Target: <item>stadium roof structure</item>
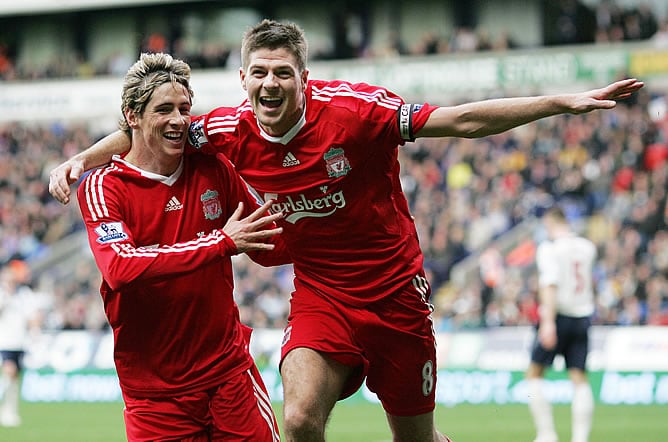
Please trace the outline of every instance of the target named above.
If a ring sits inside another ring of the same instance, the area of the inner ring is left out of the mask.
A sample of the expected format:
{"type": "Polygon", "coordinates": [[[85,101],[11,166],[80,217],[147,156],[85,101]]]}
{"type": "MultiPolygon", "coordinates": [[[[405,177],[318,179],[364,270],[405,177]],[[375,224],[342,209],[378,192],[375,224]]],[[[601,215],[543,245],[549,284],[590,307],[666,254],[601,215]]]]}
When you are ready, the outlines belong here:
{"type": "Polygon", "coordinates": [[[91,9],[103,9],[119,7],[129,7],[144,6],[154,4],[183,3],[183,0],[23,0],[18,2],[14,2],[6,1],[0,2],[0,16],[22,15],[41,14],[57,12],[73,11],[91,9]]]}

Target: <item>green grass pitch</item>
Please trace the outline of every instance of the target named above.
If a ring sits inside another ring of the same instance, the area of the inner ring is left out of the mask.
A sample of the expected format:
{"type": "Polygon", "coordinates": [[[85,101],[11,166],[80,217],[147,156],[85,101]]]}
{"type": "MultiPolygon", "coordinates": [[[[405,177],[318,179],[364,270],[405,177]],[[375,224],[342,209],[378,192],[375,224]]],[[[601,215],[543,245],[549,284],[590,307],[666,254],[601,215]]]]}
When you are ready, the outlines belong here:
{"type": "MultiPolygon", "coordinates": [[[[0,441],[15,442],[120,442],[125,440],[121,403],[90,404],[86,403],[21,403],[22,425],[17,428],[0,428],[0,441]]],[[[533,435],[533,428],[526,405],[459,405],[451,408],[438,406],[436,412],[437,426],[457,442],[531,442],[533,435]]],[[[647,406],[596,406],[591,442],[668,442],[668,407],[659,405],[647,406]]],[[[333,442],[359,442],[390,441],[390,435],[383,412],[379,405],[363,403],[348,403],[344,401],[336,406],[328,427],[327,440],[333,442]]],[[[570,408],[564,404],[553,408],[561,441],[570,441],[570,408]]],[[[277,403],[275,409],[280,423],[281,407],[277,403]]]]}

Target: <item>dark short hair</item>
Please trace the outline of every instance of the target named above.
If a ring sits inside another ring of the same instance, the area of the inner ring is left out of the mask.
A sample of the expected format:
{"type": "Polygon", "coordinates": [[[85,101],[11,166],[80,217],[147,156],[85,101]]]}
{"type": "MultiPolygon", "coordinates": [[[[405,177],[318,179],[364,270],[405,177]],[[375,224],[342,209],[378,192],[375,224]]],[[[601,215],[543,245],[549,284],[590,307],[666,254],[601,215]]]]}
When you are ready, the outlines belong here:
{"type": "Polygon", "coordinates": [[[272,50],[283,48],[287,50],[294,55],[300,73],[306,70],[308,46],[303,30],[297,25],[291,22],[281,22],[265,19],[249,29],[244,35],[241,48],[242,68],[245,70],[248,66],[250,59],[250,55],[254,52],[261,49],[268,49],[272,50]]]}

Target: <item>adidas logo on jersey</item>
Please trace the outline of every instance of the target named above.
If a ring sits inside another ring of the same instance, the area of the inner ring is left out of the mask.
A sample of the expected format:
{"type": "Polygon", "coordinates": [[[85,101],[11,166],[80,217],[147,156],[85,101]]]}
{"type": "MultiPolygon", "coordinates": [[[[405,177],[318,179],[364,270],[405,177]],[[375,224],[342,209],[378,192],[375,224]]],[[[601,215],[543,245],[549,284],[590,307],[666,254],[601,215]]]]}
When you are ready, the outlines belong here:
{"type": "Polygon", "coordinates": [[[184,207],[174,195],[168,202],[164,210],[166,212],[178,210],[180,210],[184,207]]]}
{"type": "Polygon", "coordinates": [[[290,152],[288,152],[284,158],[282,164],[283,167],[290,167],[295,166],[300,164],[300,161],[290,152]]]}

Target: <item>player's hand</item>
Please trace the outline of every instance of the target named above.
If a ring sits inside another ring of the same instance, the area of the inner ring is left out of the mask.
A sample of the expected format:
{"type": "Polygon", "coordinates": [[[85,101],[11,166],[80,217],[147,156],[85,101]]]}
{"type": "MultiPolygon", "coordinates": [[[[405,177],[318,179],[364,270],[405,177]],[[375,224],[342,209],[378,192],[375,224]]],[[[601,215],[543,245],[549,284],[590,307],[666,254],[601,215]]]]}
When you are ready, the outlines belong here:
{"type": "Polygon", "coordinates": [[[557,338],[556,325],[553,321],[542,321],[538,329],[538,338],[541,345],[544,349],[549,350],[553,350],[556,346],[557,342],[557,338]]]}
{"type": "Polygon", "coordinates": [[[282,212],[274,214],[268,215],[268,211],[273,201],[271,200],[265,203],[246,218],[240,219],[243,209],[243,203],[240,202],[237,208],[224,227],[223,231],[229,238],[233,240],[237,248],[238,253],[241,253],[253,250],[272,250],[275,245],[265,242],[265,240],[275,235],[282,233],[282,228],[263,229],[265,226],[270,225],[283,216],[282,212]]]}
{"type": "Polygon", "coordinates": [[[67,204],[69,202],[71,192],[70,185],[78,180],[84,172],[84,164],[82,160],[71,159],[64,162],[51,170],[49,177],[49,192],[56,200],[63,204],[67,204]]]}
{"type": "Polygon", "coordinates": [[[572,100],[570,105],[571,113],[577,114],[589,112],[598,109],[610,109],[616,106],[618,100],[622,100],[628,97],[643,87],[644,83],[634,79],[625,79],[613,83],[603,88],[591,90],[580,94],[574,94],[570,96],[572,100]]]}

